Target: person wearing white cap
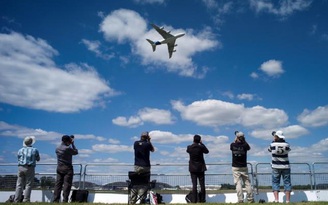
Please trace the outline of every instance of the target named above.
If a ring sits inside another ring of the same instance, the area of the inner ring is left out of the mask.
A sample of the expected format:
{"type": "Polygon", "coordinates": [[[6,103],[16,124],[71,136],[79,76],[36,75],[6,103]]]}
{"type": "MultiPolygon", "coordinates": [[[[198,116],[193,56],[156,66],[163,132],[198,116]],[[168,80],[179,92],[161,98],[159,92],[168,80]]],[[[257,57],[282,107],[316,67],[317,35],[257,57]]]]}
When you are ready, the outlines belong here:
{"type": "Polygon", "coordinates": [[[35,137],[33,136],[27,136],[23,141],[23,146],[18,152],[18,176],[16,184],[15,198],[14,200],[16,203],[21,201],[26,202],[30,202],[30,197],[35,175],[35,171],[36,161],[40,161],[40,155],[38,149],[31,146],[35,143],[35,137]],[[23,192],[25,186],[24,198],[22,198],[23,196],[23,192]]]}
{"type": "Polygon", "coordinates": [[[272,187],[274,195],[275,201],[273,202],[279,202],[280,180],[282,176],[283,179],[284,186],[284,190],[286,197],[286,203],[290,203],[290,196],[292,188],[291,181],[291,174],[290,164],[288,156],[288,153],[291,151],[290,146],[285,140],[285,136],[281,130],[277,131],[273,131],[272,134],[274,138],[273,142],[269,145],[268,151],[272,153],[272,163],[271,161],[272,169],[272,187]]]}
{"type": "Polygon", "coordinates": [[[244,201],[244,197],[242,188],[242,184],[246,185],[245,186],[247,200],[250,204],[254,202],[254,198],[249,177],[247,163],[247,153],[251,148],[245,139],[244,133],[239,131],[235,131],[235,140],[230,145],[230,149],[232,153],[232,169],[234,181],[236,188],[238,203],[243,203],[244,201]]]}

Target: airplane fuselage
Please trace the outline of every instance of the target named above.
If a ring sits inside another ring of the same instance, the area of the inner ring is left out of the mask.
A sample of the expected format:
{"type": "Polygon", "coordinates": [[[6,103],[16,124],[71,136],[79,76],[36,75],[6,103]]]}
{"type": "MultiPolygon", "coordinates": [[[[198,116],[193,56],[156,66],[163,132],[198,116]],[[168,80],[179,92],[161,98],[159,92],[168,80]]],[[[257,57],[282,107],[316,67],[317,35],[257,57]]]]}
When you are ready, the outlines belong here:
{"type": "Polygon", "coordinates": [[[176,39],[181,37],[185,35],[185,33],[181,33],[179,34],[178,34],[174,36],[164,39],[160,41],[157,41],[156,44],[157,45],[171,43],[171,42],[173,43],[176,39]]]}

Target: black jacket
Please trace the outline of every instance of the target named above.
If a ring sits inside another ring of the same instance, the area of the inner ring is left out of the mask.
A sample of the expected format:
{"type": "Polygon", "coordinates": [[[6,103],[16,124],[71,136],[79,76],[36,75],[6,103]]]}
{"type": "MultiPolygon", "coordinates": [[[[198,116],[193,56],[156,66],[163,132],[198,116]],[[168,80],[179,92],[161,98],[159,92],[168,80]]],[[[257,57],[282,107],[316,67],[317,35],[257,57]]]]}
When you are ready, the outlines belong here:
{"type": "Polygon", "coordinates": [[[203,172],[207,170],[203,154],[205,154],[209,153],[209,151],[205,145],[201,143],[193,143],[193,144],[188,146],[186,151],[188,152],[190,157],[189,164],[189,171],[192,172],[203,172]]]}

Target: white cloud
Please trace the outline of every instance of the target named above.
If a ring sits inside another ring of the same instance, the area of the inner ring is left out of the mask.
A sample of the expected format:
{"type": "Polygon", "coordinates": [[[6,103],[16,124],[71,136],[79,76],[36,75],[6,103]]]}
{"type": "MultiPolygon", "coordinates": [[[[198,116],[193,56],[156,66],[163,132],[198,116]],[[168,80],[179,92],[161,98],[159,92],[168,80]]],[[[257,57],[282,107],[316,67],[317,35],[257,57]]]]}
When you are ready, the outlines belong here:
{"type": "Polygon", "coordinates": [[[98,159],[94,159],[93,162],[96,163],[115,163],[120,161],[117,159],[112,158],[100,159],[96,158],[98,159]]]}
{"type": "Polygon", "coordinates": [[[119,94],[108,86],[107,82],[100,78],[94,68],[86,64],[77,65],[73,63],[66,65],[66,70],[61,69],[56,66],[51,58],[59,53],[49,45],[46,41],[29,36],[24,36],[18,33],[12,33],[10,34],[0,34],[0,100],[1,102],[17,106],[62,113],[76,112],[89,109],[95,106],[99,106],[104,101],[104,97],[113,96],[119,94]]]}
{"type": "Polygon", "coordinates": [[[147,38],[155,41],[163,38],[152,28],[148,31],[146,20],[141,17],[137,12],[125,9],[120,9],[112,12],[106,17],[100,25],[100,32],[102,32],[106,41],[116,41],[119,43],[126,43],[130,44],[132,54],[139,56],[143,65],[145,65],[152,69],[164,69],[168,72],[178,73],[179,75],[189,77],[203,78],[209,68],[196,65],[192,60],[192,56],[197,53],[211,50],[221,46],[220,42],[216,41],[211,29],[208,27],[197,33],[190,29],[186,30],[179,29],[175,29],[167,25],[158,25],[160,26],[164,26],[166,30],[171,31],[172,34],[181,33],[186,33],[186,35],[181,38],[177,39],[176,44],[179,44],[176,48],[177,52],[173,53],[173,58],[169,59],[167,49],[167,45],[163,45],[157,46],[156,52],[153,52],[150,44],[146,40],[147,38]]]}
{"type": "Polygon", "coordinates": [[[204,126],[217,127],[225,125],[237,125],[239,124],[248,127],[275,127],[280,126],[287,123],[288,117],[286,113],[282,110],[269,108],[271,109],[258,106],[247,108],[242,104],[236,104],[219,100],[205,100],[201,101],[195,101],[189,105],[185,105],[180,101],[173,101],[171,102],[173,109],[174,109],[180,112],[181,116],[184,120],[188,120],[196,123],[196,124],[204,126]]]}
{"type": "Polygon", "coordinates": [[[152,122],[156,124],[173,124],[173,117],[170,111],[161,109],[151,108],[144,108],[140,110],[139,109],[138,114],[143,121],[148,122],[152,122]]]}
{"type": "Polygon", "coordinates": [[[274,127],[279,126],[284,124],[288,122],[288,117],[286,113],[282,110],[275,108],[265,108],[261,106],[256,106],[249,108],[245,108],[242,113],[240,113],[241,117],[241,121],[240,121],[243,126],[252,127],[274,127]]]}
{"type": "Polygon", "coordinates": [[[107,16],[103,20],[100,25],[100,30],[103,34],[105,39],[109,41],[118,41],[118,43],[123,43],[126,41],[138,41],[142,37],[143,37],[146,31],[147,27],[146,21],[136,12],[131,10],[125,9],[120,9],[112,12],[107,16]]]}
{"type": "Polygon", "coordinates": [[[239,100],[245,100],[252,101],[254,99],[255,95],[253,94],[244,93],[242,94],[238,94],[237,97],[239,100]]]}
{"type": "Polygon", "coordinates": [[[96,145],[92,145],[92,147],[93,151],[98,152],[112,153],[125,152],[131,152],[133,151],[133,147],[131,146],[122,145],[110,144],[94,144],[96,145]]]}
{"type": "Polygon", "coordinates": [[[255,72],[252,72],[250,75],[250,77],[254,78],[252,79],[256,79],[260,76],[255,72]]]}
{"type": "Polygon", "coordinates": [[[143,123],[141,119],[139,118],[141,117],[136,116],[132,116],[128,118],[121,116],[118,117],[112,120],[112,123],[117,125],[120,126],[133,127],[137,127],[141,125],[143,125],[143,123]]]}
{"type": "Polygon", "coordinates": [[[289,125],[291,126],[283,127],[277,127],[269,129],[266,129],[254,130],[249,134],[252,136],[256,138],[262,139],[269,140],[273,139],[272,133],[273,131],[282,130],[287,140],[301,137],[301,136],[309,134],[309,131],[305,128],[299,125],[289,125]]]}
{"type": "Polygon", "coordinates": [[[113,123],[120,126],[133,127],[137,127],[144,124],[146,122],[150,122],[158,125],[163,124],[173,124],[174,122],[174,118],[171,113],[171,112],[166,110],[153,108],[147,108],[147,107],[138,111],[138,115],[134,116],[131,116],[128,118],[121,116],[118,117],[112,120],[113,123]]]}
{"type": "Polygon", "coordinates": [[[194,135],[189,134],[185,134],[177,135],[171,132],[166,131],[154,130],[149,133],[149,134],[153,142],[155,142],[161,144],[178,144],[182,142],[192,142],[193,137],[194,135]]]}
{"type": "MultiPolygon", "coordinates": [[[[52,141],[55,143],[60,143],[61,141],[61,137],[65,134],[52,131],[47,131],[39,128],[33,129],[35,128],[29,128],[22,126],[9,124],[3,121],[0,121],[0,136],[11,137],[25,138],[27,136],[35,136],[36,140],[39,141],[52,141]]],[[[79,134],[74,134],[75,138],[75,140],[89,140],[104,141],[105,139],[104,137],[92,135],[92,134],[87,135],[79,134]]]]}
{"type": "Polygon", "coordinates": [[[280,61],[274,60],[270,60],[261,64],[260,68],[259,69],[265,73],[267,75],[271,77],[277,77],[281,75],[284,71],[282,67],[282,62],[280,61]]]}
{"type": "Polygon", "coordinates": [[[101,49],[101,45],[100,41],[93,41],[85,39],[82,39],[82,44],[84,44],[87,48],[87,49],[96,54],[96,56],[102,58],[106,60],[108,60],[114,57],[114,54],[109,54],[103,53],[101,49]]]}
{"type": "Polygon", "coordinates": [[[328,105],[324,106],[320,106],[315,109],[316,110],[311,111],[307,109],[304,109],[302,113],[297,117],[298,121],[304,125],[305,126],[313,127],[317,127],[324,126],[328,124],[328,105]]]}
{"type": "Polygon", "coordinates": [[[250,4],[253,9],[257,12],[266,12],[281,17],[285,17],[291,15],[295,12],[298,11],[302,11],[306,9],[311,5],[312,1],[313,0],[285,0],[281,1],[261,0],[250,0],[250,4]]]}
{"type": "Polygon", "coordinates": [[[234,95],[231,91],[226,91],[222,93],[222,95],[228,97],[230,99],[234,99],[235,96],[234,95]]]}

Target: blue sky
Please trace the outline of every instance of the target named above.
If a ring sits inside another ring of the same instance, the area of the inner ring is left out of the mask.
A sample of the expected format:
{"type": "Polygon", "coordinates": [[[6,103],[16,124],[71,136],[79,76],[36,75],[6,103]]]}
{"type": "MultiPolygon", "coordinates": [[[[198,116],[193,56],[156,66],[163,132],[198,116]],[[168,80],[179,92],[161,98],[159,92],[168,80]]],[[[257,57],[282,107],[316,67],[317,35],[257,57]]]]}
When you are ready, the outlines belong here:
{"type": "Polygon", "coordinates": [[[149,131],[156,150],[151,156],[152,163],[188,163],[186,146],[191,143],[194,134],[200,134],[210,153],[206,157],[206,163],[231,162],[229,144],[233,141],[235,129],[244,132],[252,148],[247,159],[251,162],[270,162],[270,153],[266,150],[272,139],[271,132],[279,129],[283,130],[292,149],[289,157],[292,162],[328,161],[328,80],[328,2],[324,0],[313,1],[305,0],[281,1],[258,0],[236,1],[189,0],[175,1],[171,0],[91,1],[81,0],[35,1],[1,0],[0,8],[0,163],[15,163],[17,151],[21,146],[24,137],[34,135],[37,141],[35,145],[41,152],[41,163],[56,163],[55,149],[63,134],[75,134],[79,155],[73,159],[75,163],[121,162],[133,164],[133,143],[143,131],[149,131]],[[176,51],[169,60],[166,45],[158,46],[154,53],[146,38],[160,41],[161,37],[149,24],[154,23],[174,34],[182,32],[187,34],[177,40],[176,51]]]}

